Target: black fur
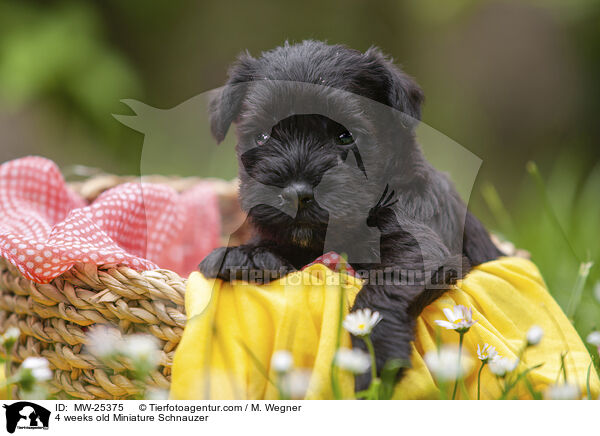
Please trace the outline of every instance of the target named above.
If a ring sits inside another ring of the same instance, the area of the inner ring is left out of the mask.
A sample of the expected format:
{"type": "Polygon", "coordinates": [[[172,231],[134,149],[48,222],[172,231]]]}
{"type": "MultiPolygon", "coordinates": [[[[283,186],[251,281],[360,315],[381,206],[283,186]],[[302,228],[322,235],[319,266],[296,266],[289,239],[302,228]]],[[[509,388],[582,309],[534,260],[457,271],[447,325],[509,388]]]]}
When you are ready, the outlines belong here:
{"type": "MultiPolygon", "coordinates": [[[[378,230],[379,261],[352,263],[353,268],[363,271],[384,270],[422,272],[426,280],[400,283],[367,281],[357,297],[353,310],[368,307],[381,313],[384,319],[372,332],[379,372],[387,360],[394,358],[409,360],[415,320],[419,313],[473,266],[501,256],[481,223],[470,214],[447,178],[428,164],[414,138],[414,127],[420,118],[423,93],[416,83],[374,47],[364,53],[342,46],[306,41],[295,45],[286,44],[256,58],[244,53],[230,69],[228,83],[211,101],[211,127],[217,141],[223,140],[232,122],[236,122],[238,133],[237,151],[240,165],[240,200],[255,229],[255,238],[245,246],[215,249],[199,266],[205,276],[225,279],[242,278],[245,270],[269,271],[268,275],[255,281],[267,281],[303,266],[322,254],[327,243],[344,243],[343,238],[363,236],[355,217],[364,215],[368,227],[378,230]],[[294,218],[273,205],[264,204],[260,187],[266,186],[284,190],[293,184],[302,184],[303,188],[320,194],[319,201],[306,200],[294,218]],[[338,136],[347,130],[355,133],[355,144],[340,147],[338,136]],[[358,172],[347,171],[339,164],[353,158],[358,172]],[[270,132],[270,138],[257,146],[256,137],[262,132],[270,132]]],[[[369,384],[369,375],[357,377],[357,390],[369,384]]],[[[354,346],[364,348],[363,340],[353,339],[354,346]]]]}

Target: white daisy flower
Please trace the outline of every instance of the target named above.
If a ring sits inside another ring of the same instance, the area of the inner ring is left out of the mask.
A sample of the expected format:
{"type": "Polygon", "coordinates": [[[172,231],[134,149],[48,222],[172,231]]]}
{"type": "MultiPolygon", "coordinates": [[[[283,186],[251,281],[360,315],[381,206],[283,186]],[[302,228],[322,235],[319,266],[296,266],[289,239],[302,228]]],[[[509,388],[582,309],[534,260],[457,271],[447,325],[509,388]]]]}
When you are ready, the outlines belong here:
{"type": "Polygon", "coordinates": [[[492,361],[499,357],[499,356],[494,346],[489,345],[486,342],[482,348],[478,343],[477,350],[477,356],[482,362],[487,363],[492,361]]]}
{"type": "Polygon", "coordinates": [[[120,332],[116,329],[107,327],[102,325],[97,325],[89,330],[87,334],[87,348],[91,354],[102,360],[108,359],[114,356],[119,352],[120,345],[122,340],[120,332]]]}
{"type": "Polygon", "coordinates": [[[169,394],[168,390],[156,388],[148,388],[145,393],[144,398],[144,399],[149,400],[168,400],[169,398],[169,394]]]}
{"type": "Polygon", "coordinates": [[[562,384],[554,384],[549,386],[544,393],[544,398],[548,400],[577,400],[581,398],[581,390],[577,385],[566,383],[562,384]]]}
{"type": "Polygon", "coordinates": [[[21,366],[22,370],[30,371],[31,374],[36,381],[44,381],[48,380],[52,378],[52,371],[50,370],[48,360],[44,358],[40,357],[27,357],[23,362],[21,366]]]}
{"type": "Polygon", "coordinates": [[[381,321],[382,317],[378,312],[373,312],[368,307],[348,314],[343,321],[343,327],[353,335],[356,336],[365,336],[371,333],[374,327],[381,321]]]}
{"type": "Polygon", "coordinates": [[[445,308],[443,310],[447,320],[436,320],[435,322],[440,326],[450,330],[455,330],[460,333],[466,333],[477,321],[472,319],[472,309],[461,305],[456,305],[453,309],[445,308]]]}
{"type": "Polygon", "coordinates": [[[528,330],[526,337],[528,346],[533,346],[539,344],[539,343],[543,337],[544,333],[543,329],[539,326],[535,325],[528,330]]]}
{"type": "Polygon", "coordinates": [[[589,334],[586,339],[586,342],[594,346],[599,347],[600,347],[600,331],[594,331],[589,334]]]}
{"type": "Polygon", "coordinates": [[[497,357],[497,358],[489,362],[488,365],[492,373],[499,377],[505,377],[509,373],[515,370],[519,363],[519,359],[515,359],[513,360],[508,358],[502,357],[497,357]]]}
{"type": "Polygon", "coordinates": [[[1,336],[2,342],[6,349],[10,349],[15,343],[18,339],[20,335],[20,330],[15,327],[11,327],[7,329],[5,333],[1,336]]]}
{"type": "Polygon", "coordinates": [[[306,369],[300,369],[298,370],[293,370],[286,374],[282,382],[282,387],[289,398],[294,399],[304,399],[308,390],[312,374],[310,370],[306,369]]]}
{"type": "Polygon", "coordinates": [[[153,336],[145,334],[134,334],[127,337],[118,346],[122,354],[130,358],[136,364],[140,364],[147,368],[158,365],[160,358],[159,345],[156,338],[153,336]]]}
{"type": "Polygon", "coordinates": [[[335,365],[343,369],[358,374],[366,372],[371,367],[371,360],[370,355],[361,350],[357,349],[340,348],[335,355],[335,365]]]}
{"type": "Polygon", "coordinates": [[[292,368],[293,363],[293,359],[292,355],[289,351],[285,350],[278,350],[273,353],[271,360],[271,366],[274,370],[279,373],[284,373],[288,371],[292,368]]]}
{"type": "Polygon", "coordinates": [[[472,366],[471,359],[464,355],[464,349],[459,361],[459,351],[457,347],[445,345],[438,350],[428,351],[424,357],[425,362],[429,370],[437,380],[446,382],[453,381],[468,374],[472,366]]]}

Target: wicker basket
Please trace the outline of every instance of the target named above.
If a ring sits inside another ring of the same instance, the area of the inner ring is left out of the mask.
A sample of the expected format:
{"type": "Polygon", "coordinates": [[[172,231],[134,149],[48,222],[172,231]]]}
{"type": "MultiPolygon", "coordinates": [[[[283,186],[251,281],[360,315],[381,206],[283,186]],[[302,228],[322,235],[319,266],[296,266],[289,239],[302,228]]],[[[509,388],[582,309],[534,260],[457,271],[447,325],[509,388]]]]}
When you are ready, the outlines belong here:
{"type": "MultiPolygon", "coordinates": [[[[12,354],[15,367],[28,356],[42,356],[48,359],[54,371],[54,378],[49,382],[52,392],[57,398],[102,399],[120,399],[134,397],[138,392],[136,385],[124,375],[129,368],[127,362],[119,362],[109,369],[105,369],[84,347],[86,330],[95,323],[118,327],[122,334],[141,332],[152,334],[160,341],[162,353],[159,368],[152,373],[149,386],[168,390],[174,351],[182,335],[186,319],[184,309],[185,280],[174,272],[163,270],[139,272],[123,266],[79,264],[48,284],[38,284],[25,279],[15,267],[0,257],[0,332],[11,326],[19,327],[22,334],[12,354]]],[[[236,198],[236,183],[214,180],[221,210],[223,235],[227,238],[244,220],[236,198]]],[[[133,179],[106,175],[102,175],[86,181],[70,185],[86,198],[92,200],[105,190],[133,179]]],[[[180,192],[191,186],[200,179],[178,179],[159,177],[152,177],[145,180],[170,185],[180,192]]],[[[239,243],[247,233],[243,225],[235,235],[239,243]]]]}
{"type": "MultiPolygon", "coordinates": [[[[134,397],[138,392],[134,383],[126,377],[127,362],[120,362],[107,370],[84,348],[86,328],[95,324],[105,324],[118,327],[122,334],[141,332],[152,334],[161,342],[162,354],[159,368],[151,375],[150,386],[168,390],[174,351],[181,338],[186,318],[184,311],[185,280],[174,272],[163,270],[139,272],[123,266],[80,264],[48,284],[41,285],[25,279],[15,267],[0,257],[0,332],[11,326],[17,327],[23,332],[13,352],[15,366],[29,356],[42,356],[47,358],[54,370],[54,378],[50,382],[52,393],[58,398],[101,399],[120,399],[134,397]]],[[[240,244],[247,239],[249,233],[237,201],[237,183],[213,180],[219,197],[224,243],[240,244]]],[[[102,192],[121,183],[140,179],[101,175],[83,182],[71,183],[72,187],[88,200],[93,200],[102,192]]],[[[145,181],[168,184],[180,192],[200,181],[196,178],[180,179],[160,177],[148,177],[145,181]]],[[[502,248],[507,254],[528,255],[505,244],[502,248]]]]}

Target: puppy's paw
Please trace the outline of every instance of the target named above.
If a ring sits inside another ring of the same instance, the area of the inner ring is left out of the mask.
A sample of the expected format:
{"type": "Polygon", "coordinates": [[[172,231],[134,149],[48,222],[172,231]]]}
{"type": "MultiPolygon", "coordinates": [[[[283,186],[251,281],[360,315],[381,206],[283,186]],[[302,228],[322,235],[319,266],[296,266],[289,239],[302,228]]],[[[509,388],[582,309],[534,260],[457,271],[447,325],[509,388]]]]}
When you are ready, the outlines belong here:
{"type": "Polygon", "coordinates": [[[228,247],[220,247],[215,249],[203,259],[201,263],[199,264],[198,269],[206,278],[219,278],[224,279],[221,274],[224,261],[227,254],[228,247]]]}
{"type": "Polygon", "coordinates": [[[292,265],[283,258],[264,247],[248,246],[240,246],[238,247],[223,247],[216,249],[211,253],[200,263],[199,268],[200,272],[207,278],[218,278],[225,281],[240,280],[261,284],[266,283],[284,276],[295,269],[292,265]]]}

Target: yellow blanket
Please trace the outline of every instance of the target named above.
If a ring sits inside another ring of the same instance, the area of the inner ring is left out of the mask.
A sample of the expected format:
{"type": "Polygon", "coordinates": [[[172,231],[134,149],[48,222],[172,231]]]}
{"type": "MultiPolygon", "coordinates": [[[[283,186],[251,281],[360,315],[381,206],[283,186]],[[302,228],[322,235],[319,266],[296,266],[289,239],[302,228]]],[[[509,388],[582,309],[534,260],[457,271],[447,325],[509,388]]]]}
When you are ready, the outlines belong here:
{"type": "MultiPolygon", "coordinates": [[[[278,391],[266,378],[266,372],[274,380],[273,371],[269,369],[272,353],[280,349],[292,352],[294,367],[311,369],[306,399],[331,399],[330,365],[334,355],[341,288],[340,274],[318,264],[266,285],[258,286],[242,282],[224,283],[219,280],[208,280],[198,273],[193,273],[189,279],[186,296],[187,325],[174,357],[171,393],[172,399],[275,399],[279,397],[278,391]]],[[[478,266],[453,289],[425,309],[417,321],[411,368],[395,389],[394,399],[438,398],[438,388],[423,360],[425,353],[436,348],[436,334],[444,344],[457,344],[459,336],[456,332],[439,328],[434,321],[445,318],[442,309],[460,304],[473,309],[473,319],[478,321],[464,337],[464,351],[475,359],[475,368],[464,382],[469,398],[476,398],[478,361],[476,352],[478,344],[491,343],[503,357],[515,358],[523,345],[527,330],[534,324],[542,327],[545,334],[540,344],[529,348],[524,355],[524,365],[545,364],[530,373],[528,379],[536,390],[543,390],[547,385],[555,382],[560,372],[560,354],[566,352],[565,363],[569,382],[578,384],[584,393],[590,356],[574,328],[549,293],[536,266],[528,260],[517,258],[503,258],[478,266]]],[[[481,375],[481,399],[499,398],[502,388],[486,366],[481,375]]],[[[350,307],[361,285],[360,280],[349,277],[346,290],[345,314],[350,307]]],[[[349,398],[353,391],[353,376],[342,371],[340,379],[343,396],[349,398]]],[[[589,381],[594,398],[598,397],[600,382],[593,370],[589,381]]],[[[341,346],[350,347],[350,335],[344,331],[341,346]]],[[[519,388],[516,392],[520,398],[528,398],[528,391],[519,388]]]]}

